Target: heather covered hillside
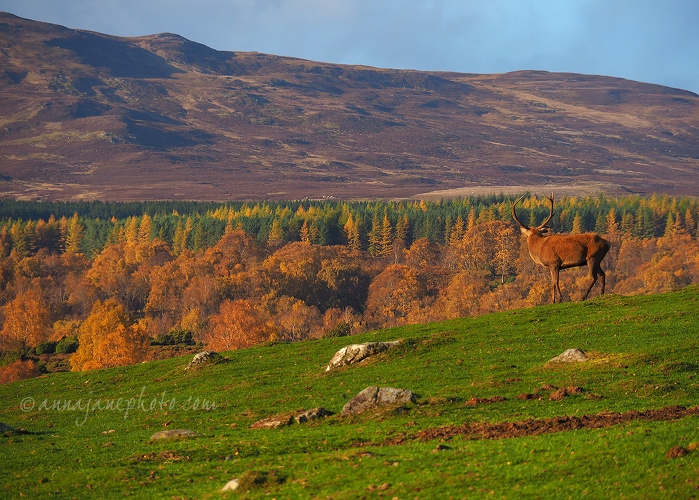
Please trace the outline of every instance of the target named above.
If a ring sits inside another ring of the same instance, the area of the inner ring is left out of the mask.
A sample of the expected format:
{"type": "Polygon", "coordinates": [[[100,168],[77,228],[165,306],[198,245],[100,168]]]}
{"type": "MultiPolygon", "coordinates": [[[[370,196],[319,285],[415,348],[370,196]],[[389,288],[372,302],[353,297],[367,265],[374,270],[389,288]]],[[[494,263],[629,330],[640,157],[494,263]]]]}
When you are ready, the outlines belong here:
{"type": "Polygon", "coordinates": [[[596,193],[694,195],[699,191],[699,96],[687,91],[605,76],[528,71],[491,75],[396,70],[315,62],[258,53],[217,51],[174,34],[124,38],[32,21],[4,13],[0,15],[0,124],[0,187],[1,197],[42,200],[273,200],[335,197],[342,199],[438,198],[542,189],[573,195],[596,193]]]}

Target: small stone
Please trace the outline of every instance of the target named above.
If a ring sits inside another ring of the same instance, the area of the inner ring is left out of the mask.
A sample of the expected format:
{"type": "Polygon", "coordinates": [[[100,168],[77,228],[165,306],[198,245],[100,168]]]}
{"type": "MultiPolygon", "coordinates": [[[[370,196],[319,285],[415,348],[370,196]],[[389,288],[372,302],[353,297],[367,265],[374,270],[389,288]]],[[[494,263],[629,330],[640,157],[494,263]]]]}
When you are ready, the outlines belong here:
{"type": "Polygon", "coordinates": [[[572,348],[566,350],[559,355],[553,358],[548,362],[553,363],[564,363],[583,362],[588,360],[588,358],[584,351],[576,348],[572,348]]]}
{"type": "Polygon", "coordinates": [[[220,491],[224,492],[227,491],[232,491],[236,490],[239,486],[239,479],[236,478],[228,482],[220,491]]]}
{"type": "Polygon", "coordinates": [[[255,429],[266,429],[277,428],[290,425],[296,423],[300,424],[309,421],[319,419],[334,414],[322,407],[318,407],[307,410],[299,410],[295,412],[273,415],[264,419],[258,420],[249,427],[255,429]]]}
{"type": "Polygon", "coordinates": [[[379,389],[377,386],[369,386],[356,395],[356,396],[345,404],[342,410],[342,414],[356,414],[361,413],[376,405],[375,404],[379,389]]]}
{"type": "Polygon", "coordinates": [[[294,421],[294,416],[291,414],[283,414],[281,415],[274,415],[257,421],[250,426],[251,429],[274,429],[285,426],[291,425],[294,421]]]}
{"type": "Polygon", "coordinates": [[[411,390],[387,387],[383,387],[378,390],[376,401],[376,406],[382,406],[403,403],[415,402],[415,398],[411,390]]]}
{"type": "Polygon", "coordinates": [[[399,341],[381,342],[372,342],[361,344],[353,344],[340,349],[332,358],[326,368],[326,372],[344,366],[356,363],[369,357],[385,351],[401,343],[400,339],[399,341]]]}
{"type": "Polygon", "coordinates": [[[317,420],[333,414],[333,413],[326,409],[322,407],[312,408],[314,409],[305,410],[294,415],[294,419],[299,425],[308,421],[317,420]]]}
{"type": "Polygon", "coordinates": [[[342,414],[357,414],[379,406],[383,406],[404,403],[415,402],[415,394],[410,390],[386,387],[369,386],[363,390],[343,407],[342,414]]]}
{"type": "Polygon", "coordinates": [[[187,371],[198,368],[205,365],[211,365],[221,363],[227,361],[227,358],[222,357],[221,355],[216,352],[212,351],[203,351],[196,354],[185,368],[185,371],[187,371]]]}

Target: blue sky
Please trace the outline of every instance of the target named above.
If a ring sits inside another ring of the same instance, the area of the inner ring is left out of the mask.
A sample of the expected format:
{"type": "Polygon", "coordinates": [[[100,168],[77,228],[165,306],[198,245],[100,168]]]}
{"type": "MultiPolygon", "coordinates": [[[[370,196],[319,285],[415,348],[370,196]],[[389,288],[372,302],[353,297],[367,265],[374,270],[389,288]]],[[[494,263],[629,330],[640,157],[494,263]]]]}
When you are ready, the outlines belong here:
{"type": "Polygon", "coordinates": [[[699,0],[252,0],[0,0],[0,9],[27,18],[120,36],[132,36],[171,32],[219,50],[254,51],[333,63],[358,64],[378,67],[482,73],[498,73],[526,69],[608,75],[659,84],[699,92],[699,0]]]}

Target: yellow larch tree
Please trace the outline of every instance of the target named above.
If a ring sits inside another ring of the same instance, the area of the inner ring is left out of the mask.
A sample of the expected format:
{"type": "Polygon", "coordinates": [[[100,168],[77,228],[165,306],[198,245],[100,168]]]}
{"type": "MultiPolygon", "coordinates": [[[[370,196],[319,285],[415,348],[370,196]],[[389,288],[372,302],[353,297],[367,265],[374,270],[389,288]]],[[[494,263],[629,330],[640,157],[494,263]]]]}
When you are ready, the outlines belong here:
{"type": "Polygon", "coordinates": [[[145,327],[139,323],[131,323],[122,305],[113,300],[109,299],[103,302],[99,301],[95,302],[90,314],[86,320],[80,325],[78,332],[79,348],[70,359],[72,371],[81,371],[133,364],[142,361],[146,354],[149,341],[145,327]]]}

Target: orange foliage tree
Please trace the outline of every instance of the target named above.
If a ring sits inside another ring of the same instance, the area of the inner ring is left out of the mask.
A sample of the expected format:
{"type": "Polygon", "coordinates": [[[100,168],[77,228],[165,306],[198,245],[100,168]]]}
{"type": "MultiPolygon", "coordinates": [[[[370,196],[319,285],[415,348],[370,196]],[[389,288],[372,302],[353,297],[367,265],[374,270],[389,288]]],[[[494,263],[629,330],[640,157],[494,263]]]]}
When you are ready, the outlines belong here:
{"type": "Polygon", "coordinates": [[[390,265],[374,279],[370,286],[365,315],[368,324],[373,327],[378,326],[391,326],[405,323],[411,311],[425,295],[425,287],[417,270],[404,265],[390,265]]]}
{"type": "Polygon", "coordinates": [[[270,339],[273,333],[273,329],[270,323],[259,309],[246,300],[225,300],[221,304],[218,314],[213,315],[210,319],[209,331],[204,334],[204,340],[212,350],[232,350],[250,347],[270,339]]]}
{"type": "Polygon", "coordinates": [[[123,306],[112,299],[104,301],[96,301],[87,319],[82,323],[78,331],[79,348],[70,359],[72,371],[83,371],[106,367],[121,366],[135,363],[144,359],[149,342],[148,336],[145,329],[141,324],[130,322],[123,306]]]}
{"type": "Polygon", "coordinates": [[[36,377],[41,373],[35,362],[31,360],[21,361],[23,360],[18,360],[5,367],[0,367],[0,384],[4,384],[26,379],[36,377]]]}
{"type": "Polygon", "coordinates": [[[279,296],[288,295],[303,301],[310,306],[316,306],[321,312],[330,307],[341,307],[350,306],[356,309],[361,308],[366,297],[369,279],[367,274],[358,263],[359,252],[340,246],[324,246],[302,243],[291,243],[278,250],[264,261],[262,265],[266,290],[279,296]]]}
{"type": "Polygon", "coordinates": [[[470,271],[464,271],[454,275],[447,286],[440,291],[440,294],[435,304],[436,314],[445,319],[449,319],[478,314],[479,298],[489,291],[489,278],[484,272],[470,271]]]}
{"type": "Polygon", "coordinates": [[[38,288],[33,287],[20,293],[4,307],[4,314],[5,320],[0,335],[5,340],[4,344],[18,343],[21,349],[35,346],[48,338],[47,331],[49,324],[49,312],[44,303],[41,292],[38,288]]]}
{"type": "Polygon", "coordinates": [[[319,332],[323,324],[323,319],[320,313],[316,307],[306,305],[303,301],[287,296],[282,296],[281,298],[271,301],[268,306],[273,314],[274,323],[279,337],[284,340],[296,341],[310,338],[317,332],[319,332]]]}

